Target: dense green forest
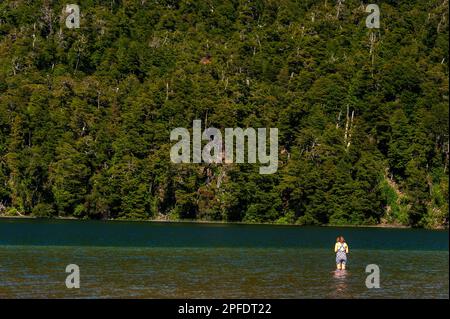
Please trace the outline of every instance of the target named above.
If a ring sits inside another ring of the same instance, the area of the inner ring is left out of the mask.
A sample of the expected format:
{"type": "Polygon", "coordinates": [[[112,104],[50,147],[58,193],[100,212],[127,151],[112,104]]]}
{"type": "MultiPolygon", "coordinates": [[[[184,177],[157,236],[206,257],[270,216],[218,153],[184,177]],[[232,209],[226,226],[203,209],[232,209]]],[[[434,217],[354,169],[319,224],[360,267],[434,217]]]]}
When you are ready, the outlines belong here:
{"type": "Polygon", "coordinates": [[[236,0],[167,1],[163,0],[75,0],[81,9],[80,29],[66,28],[65,0],[0,0],[0,215],[58,216],[101,219],[183,219],[310,224],[393,224],[435,228],[448,226],[449,140],[448,69],[449,49],[448,0],[421,0],[377,1],[382,16],[380,29],[368,29],[365,24],[367,3],[356,0],[277,0],[264,1],[236,0]],[[279,129],[279,169],[274,175],[260,175],[256,164],[173,164],[170,160],[170,131],[176,127],[192,128],[194,118],[217,128],[275,127],[279,129]]]}

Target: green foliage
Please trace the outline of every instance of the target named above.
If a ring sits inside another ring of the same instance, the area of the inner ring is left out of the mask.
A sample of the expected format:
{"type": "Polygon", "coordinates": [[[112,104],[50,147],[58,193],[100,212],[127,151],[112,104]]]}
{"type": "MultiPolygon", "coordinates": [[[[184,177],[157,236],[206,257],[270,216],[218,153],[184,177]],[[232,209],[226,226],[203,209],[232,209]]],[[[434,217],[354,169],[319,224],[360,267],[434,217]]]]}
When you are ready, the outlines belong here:
{"type": "Polygon", "coordinates": [[[32,214],[35,217],[41,217],[50,218],[55,216],[55,211],[51,204],[39,203],[33,207],[32,214]]]}
{"type": "Polygon", "coordinates": [[[102,219],[193,219],[256,222],[295,223],[300,225],[397,223],[420,227],[448,226],[448,60],[448,2],[443,0],[421,1],[389,1],[381,3],[381,29],[368,31],[364,23],[367,14],[360,1],[348,0],[339,5],[332,1],[108,1],[79,0],[82,16],[80,29],[67,29],[61,15],[66,1],[19,0],[0,2],[0,205],[21,214],[102,219]],[[255,166],[231,164],[216,165],[172,164],[169,159],[170,131],[177,127],[191,128],[194,118],[214,127],[275,127],[279,129],[279,168],[276,174],[262,177],[255,166]],[[204,57],[210,57],[209,63],[199,63],[204,57]]]}
{"type": "Polygon", "coordinates": [[[386,205],[385,207],[386,213],[384,217],[387,223],[395,224],[396,223],[403,225],[408,225],[408,208],[405,204],[404,195],[400,193],[398,189],[396,189],[394,185],[390,185],[387,178],[384,178],[380,183],[380,189],[382,196],[383,201],[386,205]]]}

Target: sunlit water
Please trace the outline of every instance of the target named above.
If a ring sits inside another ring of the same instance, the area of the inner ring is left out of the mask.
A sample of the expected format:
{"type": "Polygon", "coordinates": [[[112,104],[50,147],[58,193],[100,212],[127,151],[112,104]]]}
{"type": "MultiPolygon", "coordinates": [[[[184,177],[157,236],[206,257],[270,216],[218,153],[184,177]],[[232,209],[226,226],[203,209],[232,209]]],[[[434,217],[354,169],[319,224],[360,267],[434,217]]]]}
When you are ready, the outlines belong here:
{"type": "Polygon", "coordinates": [[[449,274],[448,231],[435,231],[400,229],[307,227],[174,223],[160,223],[24,220],[2,219],[0,223],[0,298],[108,298],[357,298],[449,298],[449,274]],[[347,272],[334,272],[334,238],[340,234],[345,235],[351,250],[347,272]],[[78,264],[81,272],[81,289],[67,289],[65,285],[67,264],[78,264]],[[364,270],[368,264],[376,264],[380,267],[381,289],[368,289],[365,284],[367,274],[364,270]]]}

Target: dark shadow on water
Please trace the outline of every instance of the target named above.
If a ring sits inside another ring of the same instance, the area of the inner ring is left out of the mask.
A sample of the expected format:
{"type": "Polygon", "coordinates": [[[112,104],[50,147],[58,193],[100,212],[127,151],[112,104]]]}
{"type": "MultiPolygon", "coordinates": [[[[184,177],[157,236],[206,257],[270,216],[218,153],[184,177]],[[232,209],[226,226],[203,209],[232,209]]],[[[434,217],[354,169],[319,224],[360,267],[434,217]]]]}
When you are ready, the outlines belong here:
{"type": "Polygon", "coordinates": [[[336,234],[343,233],[350,244],[351,249],[378,250],[448,251],[448,231],[433,231],[418,229],[351,228],[282,226],[266,225],[181,223],[136,222],[114,221],[70,220],[25,219],[2,219],[0,221],[0,245],[37,246],[141,247],[200,247],[209,248],[216,247],[239,248],[276,248],[319,249],[328,248],[335,240],[336,234]]]}

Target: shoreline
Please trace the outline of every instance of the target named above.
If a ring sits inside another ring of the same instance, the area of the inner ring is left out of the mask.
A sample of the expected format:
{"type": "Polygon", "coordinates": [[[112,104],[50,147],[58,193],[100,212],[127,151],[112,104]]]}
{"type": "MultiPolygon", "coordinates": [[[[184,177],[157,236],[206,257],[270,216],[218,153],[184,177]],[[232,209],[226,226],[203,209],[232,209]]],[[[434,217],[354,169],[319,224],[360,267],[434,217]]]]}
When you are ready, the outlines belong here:
{"type": "MultiPolygon", "coordinates": [[[[197,220],[182,220],[180,219],[176,220],[154,219],[105,219],[101,220],[59,216],[48,218],[44,218],[27,215],[17,216],[10,216],[0,215],[0,219],[31,219],[64,220],[91,221],[125,222],[135,222],[180,223],[207,224],[219,224],[242,225],[266,225],[279,226],[312,227],[331,227],[354,228],[376,228],[399,229],[411,229],[414,227],[395,224],[355,225],[337,225],[333,224],[315,225],[302,225],[289,223],[287,224],[281,224],[266,222],[253,223],[251,222],[235,222],[219,221],[197,220]]],[[[436,228],[421,228],[419,229],[438,230],[448,230],[448,227],[440,227],[436,228]]]]}

